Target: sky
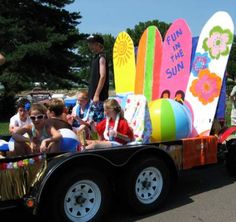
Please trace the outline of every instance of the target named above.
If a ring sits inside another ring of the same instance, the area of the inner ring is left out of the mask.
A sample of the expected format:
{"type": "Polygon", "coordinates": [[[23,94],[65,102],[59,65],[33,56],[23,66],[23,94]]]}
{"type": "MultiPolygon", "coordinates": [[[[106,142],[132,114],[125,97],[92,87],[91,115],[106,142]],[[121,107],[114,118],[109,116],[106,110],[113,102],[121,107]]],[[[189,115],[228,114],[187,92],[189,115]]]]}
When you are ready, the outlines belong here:
{"type": "MultiPolygon", "coordinates": [[[[199,36],[202,28],[209,18],[217,11],[225,11],[229,13],[235,25],[236,25],[236,0],[76,0],[73,4],[68,5],[66,9],[72,12],[75,11],[80,11],[82,18],[78,27],[80,32],[90,34],[96,33],[107,34],[112,34],[115,38],[121,31],[125,31],[128,27],[132,29],[140,22],[144,22],[152,20],[157,20],[168,23],[171,23],[180,18],[185,19],[192,32],[192,36],[199,36]]],[[[234,33],[236,33],[235,29],[234,33]]]]}

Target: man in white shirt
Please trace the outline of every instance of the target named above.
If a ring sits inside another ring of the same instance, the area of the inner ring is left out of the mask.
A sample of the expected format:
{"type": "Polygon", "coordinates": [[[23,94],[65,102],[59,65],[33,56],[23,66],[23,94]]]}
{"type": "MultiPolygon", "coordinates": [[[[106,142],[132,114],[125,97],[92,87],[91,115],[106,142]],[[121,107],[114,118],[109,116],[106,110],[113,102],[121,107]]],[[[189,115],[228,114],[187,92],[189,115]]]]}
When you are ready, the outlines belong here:
{"type": "Polygon", "coordinates": [[[32,122],[29,117],[30,102],[27,99],[23,98],[17,103],[17,113],[13,116],[10,118],[9,131],[12,135],[13,132],[16,132],[16,130],[26,125],[32,124],[32,122]]]}
{"type": "Polygon", "coordinates": [[[236,86],[234,86],[230,94],[230,98],[232,102],[231,117],[231,125],[236,125],[236,86]]]}

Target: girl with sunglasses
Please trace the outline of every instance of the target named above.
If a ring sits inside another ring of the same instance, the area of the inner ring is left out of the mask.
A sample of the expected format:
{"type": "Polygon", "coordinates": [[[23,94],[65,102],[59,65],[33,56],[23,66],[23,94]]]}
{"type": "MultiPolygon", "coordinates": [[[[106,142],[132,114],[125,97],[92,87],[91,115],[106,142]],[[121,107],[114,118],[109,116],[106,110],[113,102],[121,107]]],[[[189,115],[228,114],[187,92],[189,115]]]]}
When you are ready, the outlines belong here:
{"type": "Polygon", "coordinates": [[[8,155],[26,155],[32,153],[36,153],[41,151],[52,152],[57,149],[60,140],[62,136],[57,130],[53,127],[48,128],[46,122],[47,119],[46,114],[47,110],[45,106],[41,104],[36,103],[31,106],[29,113],[32,124],[25,126],[21,128],[11,135],[14,140],[15,142],[14,146],[16,148],[8,153],[8,155]]]}

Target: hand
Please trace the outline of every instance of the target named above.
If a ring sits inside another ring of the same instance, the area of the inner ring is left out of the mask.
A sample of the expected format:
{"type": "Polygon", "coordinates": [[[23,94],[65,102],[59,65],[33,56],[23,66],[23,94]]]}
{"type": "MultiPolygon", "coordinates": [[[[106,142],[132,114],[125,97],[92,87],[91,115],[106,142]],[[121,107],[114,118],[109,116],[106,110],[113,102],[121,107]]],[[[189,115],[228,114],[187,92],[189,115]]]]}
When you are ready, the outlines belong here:
{"type": "Polygon", "coordinates": [[[40,147],[40,152],[44,152],[47,151],[47,140],[46,139],[42,141],[40,147]]]}
{"type": "Polygon", "coordinates": [[[109,137],[114,138],[118,137],[117,136],[117,132],[116,131],[112,129],[111,131],[110,129],[108,135],[109,133],[109,137]]]}
{"type": "Polygon", "coordinates": [[[94,103],[98,103],[99,101],[99,96],[98,95],[94,95],[93,100],[94,103]]]}

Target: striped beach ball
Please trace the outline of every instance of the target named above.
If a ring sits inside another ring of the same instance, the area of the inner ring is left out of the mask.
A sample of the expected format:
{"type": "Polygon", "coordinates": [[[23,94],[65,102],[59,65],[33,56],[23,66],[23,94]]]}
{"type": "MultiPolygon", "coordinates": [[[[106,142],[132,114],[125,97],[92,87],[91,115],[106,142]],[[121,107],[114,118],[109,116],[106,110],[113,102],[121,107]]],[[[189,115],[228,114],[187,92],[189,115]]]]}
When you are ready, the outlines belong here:
{"type": "Polygon", "coordinates": [[[59,131],[62,136],[62,138],[60,142],[60,151],[65,152],[72,152],[77,151],[77,146],[79,145],[79,141],[77,136],[72,130],[65,128],[61,129],[59,131]]]}
{"type": "Polygon", "coordinates": [[[149,108],[152,125],[152,131],[151,140],[152,142],[169,141],[181,139],[189,137],[191,133],[192,129],[192,119],[189,111],[187,107],[171,99],[160,99],[149,102],[149,108]]]}

